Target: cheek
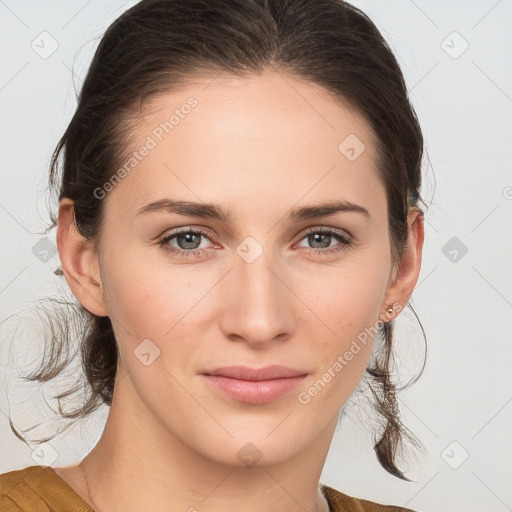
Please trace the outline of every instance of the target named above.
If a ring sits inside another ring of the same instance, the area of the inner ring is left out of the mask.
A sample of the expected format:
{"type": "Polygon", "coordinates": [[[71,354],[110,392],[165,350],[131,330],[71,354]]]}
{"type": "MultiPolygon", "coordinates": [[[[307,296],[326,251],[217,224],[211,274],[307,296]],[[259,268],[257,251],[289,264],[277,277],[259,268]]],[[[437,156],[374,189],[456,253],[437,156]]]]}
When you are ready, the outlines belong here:
{"type": "MultiPolygon", "coordinates": [[[[124,257],[119,254],[112,253],[109,262],[116,262],[115,266],[107,264],[105,289],[109,304],[109,312],[112,319],[121,358],[125,367],[137,371],[141,369],[137,354],[150,352],[152,358],[155,353],[158,357],[150,368],[157,368],[163,365],[181,375],[186,367],[194,364],[201,341],[209,336],[200,336],[214,327],[219,300],[215,286],[221,277],[209,267],[178,265],[166,261],[165,256],[157,255],[153,258],[147,257],[149,252],[147,248],[143,251],[134,250],[124,252],[124,257]]],[[[169,383],[164,379],[162,389],[168,389],[169,383]]],[[[159,380],[155,378],[153,385],[159,380]]]]}
{"type": "Polygon", "coordinates": [[[385,264],[380,263],[375,259],[368,258],[368,262],[360,261],[355,261],[341,265],[337,271],[330,269],[323,275],[318,274],[306,278],[303,276],[296,281],[301,283],[301,288],[297,295],[308,297],[306,303],[315,314],[317,321],[325,335],[324,347],[328,349],[329,344],[340,345],[355,336],[366,328],[375,324],[381,312],[382,303],[386,289],[388,270],[385,264]]]}
{"type": "Polygon", "coordinates": [[[350,395],[365,372],[373,348],[375,337],[380,326],[379,316],[386,287],[390,262],[374,253],[367,257],[355,258],[340,267],[338,271],[329,270],[329,280],[324,276],[311,277],[306,280],[302,279],[302,294],[308,288],[310,292],[309,305],[318,317],[315,334],[316,354],[318,362],[317,373],[313,382],[314,389],[308,388],[308,396],[313,396],[321,390],[326,389],[320,401],[331,401],[337,404],[343,403],[350,395]]]}
{"type": "Polygon", "coordinates": [[[156,253],[157,249],[146,249],[127,251],[124,256],[113,254],[109,261],[117,263],[108,265],[106,282],[105,286],[112,316],[127,327],[133,337],[153,337],[159,340],[190,312],[211,286],[208,278],[196,270],[185,266],[175,266],[171,263],[167,264],[164,256],[148,257],[147,253],[152,252],[156,253]]]}

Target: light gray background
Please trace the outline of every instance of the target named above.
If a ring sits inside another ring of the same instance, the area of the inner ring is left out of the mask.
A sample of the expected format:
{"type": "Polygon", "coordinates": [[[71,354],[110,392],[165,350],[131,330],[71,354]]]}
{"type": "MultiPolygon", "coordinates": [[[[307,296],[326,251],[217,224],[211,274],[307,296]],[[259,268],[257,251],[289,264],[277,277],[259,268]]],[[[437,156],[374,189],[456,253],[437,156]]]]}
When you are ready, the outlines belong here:
{"type": "MultiPolygon", "coordinates": [[[[322,481],[350,494],[428,512],[500,512],[512,509],[512,445],[511,326],[512,314],[512,178],[510,150],[512,143],[512,1],[359,0],[352,2],[370,15],[394,50],[403,69],[412,100],[419,117],[431,166],[425,161],[423,196],[432,204],[427,214],[423,269],[412,301],[427,333],[429,348],[427,367],[419,382],[399,396],[405,423],[420,437],[427,451],[410,474],[417,483],[404,483],[386,473],[377,463],[368,436],[351,413],[332,443],[322,481]]],[[[0,74],[1,142],[0,221],[1,229],[0,318],[29,309],[38,299],[65,292],[65,282],[51,273],[59,266],[58,255],[46,254],[45,235],[36,234],[46,227],[46,178],[51,152],[70,119],[76,105],[72,73],[77,88],[103,30],[133,2],[97,0],[36,1],[0,0],[0,74]]],[[[37,455],[11,433],[6,416],[10,413],[18,426],[27,427],[44,413],[39,387],[21,386],[15,370],[37,359],[40,349],[37,318],[25,322],[16,334],[14,317],[2,324],[0,354],[0,473],[37,463],[37,455]]],[[[83,458],[100,435],[106,415],[105,409],[83,424],[77,424],[38,453],[42,461],[57,455],[56,464],[68,464],[83,458]]],[[[420,330],[406,313],[396,323],[407,354],[407,347],[421,346],[420,330]]],[[[47,235],[51,243],[55,241],[55,231],[47,235]]]]}

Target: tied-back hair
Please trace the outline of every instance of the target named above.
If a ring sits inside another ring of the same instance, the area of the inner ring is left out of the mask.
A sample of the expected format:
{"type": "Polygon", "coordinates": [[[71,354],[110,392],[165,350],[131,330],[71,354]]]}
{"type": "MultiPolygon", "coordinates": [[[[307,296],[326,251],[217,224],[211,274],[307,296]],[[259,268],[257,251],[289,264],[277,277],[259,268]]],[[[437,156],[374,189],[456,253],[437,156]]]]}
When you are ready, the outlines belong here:
{"type": "MultiPolygon", "coordinates": [[[[108,181],[125,160],[130,139],[129,128],[144,102],[159,93],[170,92],[186,85],[191,78],[215,78],[219,73],[249,78],[269,69],[288,77],[320,85],[366,120],[376,136],[378,160],[376,167],[387,197],[390,245],[394,263],[398,263],[408,239],[408,213],[411,208],[419,209],[420,194],[423,138],[416,114],[409,100],[403,74],[390,48],[373,22],[359,9],[341,0],[143,0],[125,12],[111,24],[101,39],[80,91],[76,110],[52,157],[49,176],[50,191],[56,197],[73,199],[75,222],[79,233],[94,245],[99,247],[104,203],[94,192],[108,181]]],[[[98,317],[76,303],[59,304],[62,312],[51,325],[49,342],[41,366],[27,379],[43,382],[53,379],[63,371],[69,359],[70,332],[64,328],[73,314],[79,330],[79,349],[86,385],[83,404],[71,411],[59,410],[63,418],[83,418],[104,404],[112,404],[118,357],[116,339],[109,317],[98,317]]],[[[374,407],[382,420],[382,427],[375,434],[375,453],[384,469],[399,478],[409,480],[395,462],[405,437],[417,444],[417,439],[401,422],[396,394],[399,389],[393,378],[393,320],[380,326],[372,359],[366,371],[374,401],[374,407]]],[[[83,384],[57,395],[58,400],[68,397],[83,384]]],[[[56,217],[52,210],[50,230],[56,226],[56,217]]]]}

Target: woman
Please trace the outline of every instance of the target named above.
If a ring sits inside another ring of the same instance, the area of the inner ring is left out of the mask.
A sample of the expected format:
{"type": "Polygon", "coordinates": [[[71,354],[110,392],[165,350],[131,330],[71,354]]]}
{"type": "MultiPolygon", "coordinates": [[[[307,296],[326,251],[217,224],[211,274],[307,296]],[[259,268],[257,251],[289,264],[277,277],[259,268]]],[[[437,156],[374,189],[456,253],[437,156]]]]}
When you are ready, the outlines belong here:
{"type": "Polygon", "coordinates": [[[84,82],[76,112],[55,151],[49,180],[58,190],[57,240],[63,275],[89,322],[84,326],[83,359],[91,394],[81,411],[84,416],[102,403],[111,405],[106,427],[96,447],[78,464],[71,466],[34,466],[0,476],[0,509],[97,511],[186,510],[303,511],[407,510],[353,498],[318,482],[341,410],[366,372],[384,427],[376,435],[375,452],[384,469],[406,480],[395,459],[406,430],[400,422],[391,374],[392,321],[407,305],[419,275],[423,242],[423,213],[419,206],[423,139],[398,63],[375,26],[360,10],[338,0],[142,0],[113,23],[103,37],[84,82]]]}

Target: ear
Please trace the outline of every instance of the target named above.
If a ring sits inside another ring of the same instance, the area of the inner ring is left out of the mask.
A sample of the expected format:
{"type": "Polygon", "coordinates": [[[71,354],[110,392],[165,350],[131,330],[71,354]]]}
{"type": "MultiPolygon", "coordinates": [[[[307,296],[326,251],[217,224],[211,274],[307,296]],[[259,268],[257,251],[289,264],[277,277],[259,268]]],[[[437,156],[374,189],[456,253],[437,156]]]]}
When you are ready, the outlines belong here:
{"type": "Polygon", "coordinates": [[[90,312],[98,316],[108,316],[107,310],[103,296],[98,257],[91,243],[79,233],[75,221],[73,200],[64,197],[59,203],[57,227],[57,246],[61,262],[62,271],[71,290],[80,303],[90,312]]]}
{"type": "Polygon", "coordinates": [[[408,240],[407,245],[402,252],[400,259],[393,269],[391,278],[383,301],[381,317],[386,321],[396,317],[405,307],[409,301],[418,279],[421,268],[422,252],[424,237],[424,233],[423,212],[416,208],[410,208],[408,215],[408,240]],[[394,313],[386,313],[387,308],[394,305],[394,313]]]}

